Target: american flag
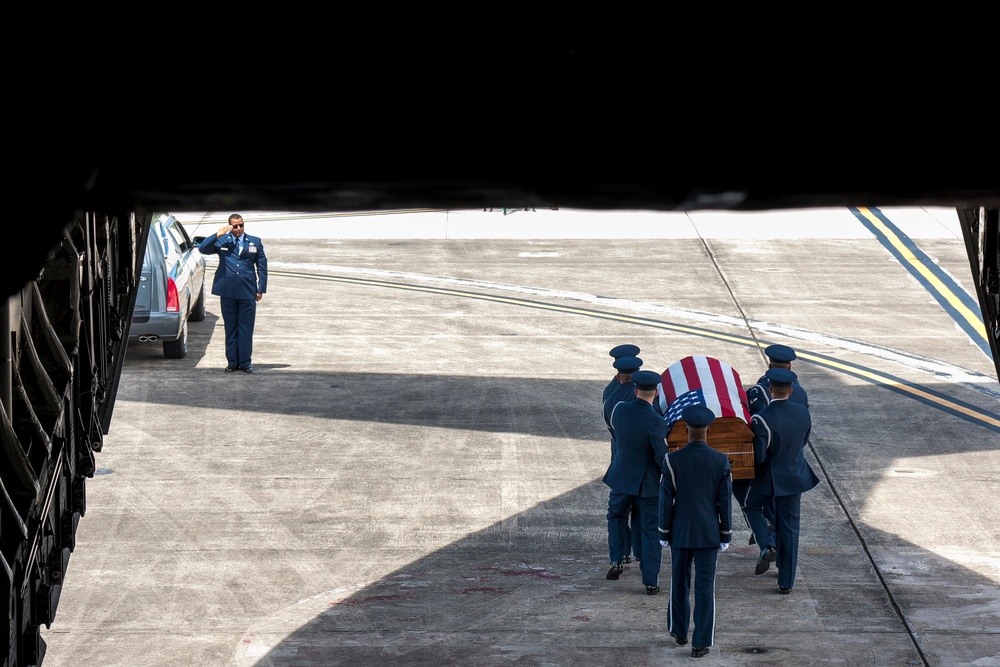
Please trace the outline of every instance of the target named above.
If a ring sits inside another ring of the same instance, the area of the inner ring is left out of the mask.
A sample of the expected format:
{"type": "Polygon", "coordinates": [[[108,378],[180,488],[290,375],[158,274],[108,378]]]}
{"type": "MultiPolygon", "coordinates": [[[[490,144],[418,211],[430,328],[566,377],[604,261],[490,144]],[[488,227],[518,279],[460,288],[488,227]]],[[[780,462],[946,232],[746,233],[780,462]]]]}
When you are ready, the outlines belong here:
{"type": "Polygon", "coordinates": [[[680,414],[687,405],[700,404],[711,409],[717,417],[737,417],[749,425],[751,419],[747,405],[747,398],[738,373],[731,366],[712,357],[700,356],[688,356],[673,364],[662,373],[660,404],[668,429],[680,418],[680,414]]]}
{"type": "Polygon", "coordinates": [[[672,427],[674,423],[680,420],[684,409],[691,405],[705,405],[705,401],[704,392],[699,388],[684,393],[671,402],[668,409],[663,418],[667,426],[668,430],[672,427]]]}

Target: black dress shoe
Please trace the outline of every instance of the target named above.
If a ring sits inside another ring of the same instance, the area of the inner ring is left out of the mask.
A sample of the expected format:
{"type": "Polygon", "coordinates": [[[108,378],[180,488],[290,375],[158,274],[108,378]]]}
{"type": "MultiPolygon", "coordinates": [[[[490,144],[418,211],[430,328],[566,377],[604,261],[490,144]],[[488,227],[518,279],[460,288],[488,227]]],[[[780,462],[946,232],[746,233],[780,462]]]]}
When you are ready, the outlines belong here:
{"type": "Polygon", "coordinates": [[[238,370],[236,367],[232,366],[227,366],[224,372],[228,373],[231,372],[238,370]]]}
{"type": "Polygon", "coordinates": [[[779,586],[778,591],[779,595],[780,594],[786,595],[791,593],[792,589],[787,587],[781,586],[779,586]]]}
{"type": "Polygon", "coordinates": [[[246,373],[254,373],[252,365],[242,366],[241,370],[246,373]]]}
{"type": "Polygon", "coordinates": [[[757,562],[755,568],[755,575],[760,575],[768,571],[771,565],[776,559],[776,551],[773,546],[768,546],[762,553],[757,562]]]}
{"type": "Polygon", "coordinates": [[[648,595],[656,595],[660,590],[659,586],[648,585],[645,587],[648,595]]]}
{"type": "Polygon", "coordinates": [[[677,644],[682,646],[687,644],[688,641],[686,637],[681,637],[674,634],[670,632],[670,636],[675,640],[677,644]]]}
{"type": "Polygon", "coordinates": [[[606,580],[618,580],[623,571],[622,564],[619,562],[611,565],[606,576],[606,580]]]}
{"type": "Polygon", "coordinates": [[[692,657],[697,658],[703,657],[709,654],[709,648],[707,647],[700,648],[692,647],[692,657]]]}

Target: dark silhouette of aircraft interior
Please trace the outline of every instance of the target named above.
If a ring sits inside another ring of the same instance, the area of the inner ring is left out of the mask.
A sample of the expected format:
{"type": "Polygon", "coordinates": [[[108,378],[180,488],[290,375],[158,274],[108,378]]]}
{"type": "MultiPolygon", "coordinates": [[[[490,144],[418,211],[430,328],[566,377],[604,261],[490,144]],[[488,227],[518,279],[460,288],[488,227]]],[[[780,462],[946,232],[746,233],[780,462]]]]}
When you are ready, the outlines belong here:
{"type": "Polygon", "coordinates": [[[637,16],[618,32],[604,16],[599,33],[574,32],[567,20],[551,31],[531,22],[518,31],[428,29],[428,20],[406,24],[408,40],[391,37],[381,22],[364,31],[323,20],[321,36],[297,16],[293,30],[270,12],[267,38],[234,24],[202,43],[143,28],[144,41],[117,22],[65,20],[41,40],[46,66],[12,66],[7,113],[7,226],[11,234],[0,282],[8,306],[0,314],[10,333],[0,345],[0,386],[4,447],[0,597],[7,598],[12,631],[0,650],[10,667],[40,664],[45,651],[38,629],[54,620],[63,577],[86,504],[85,486],[111,418],[150,217],[154,212],[219,211],[363,212],[426,209],[537,208],[674,211],[916,206],[955,207],[962,227],[970,269],[998,377],[1000,373],[1000,157],[995,96],[996,46],[974,21],[935,14],[927,27],[915,18],[884,32],[850,18],[852,29],[823,40],[811,24],[722,30],[721,20],[677,22],[678,31],[637,16]],[[655,24],[656,36],[638,34],[655,24]]]}

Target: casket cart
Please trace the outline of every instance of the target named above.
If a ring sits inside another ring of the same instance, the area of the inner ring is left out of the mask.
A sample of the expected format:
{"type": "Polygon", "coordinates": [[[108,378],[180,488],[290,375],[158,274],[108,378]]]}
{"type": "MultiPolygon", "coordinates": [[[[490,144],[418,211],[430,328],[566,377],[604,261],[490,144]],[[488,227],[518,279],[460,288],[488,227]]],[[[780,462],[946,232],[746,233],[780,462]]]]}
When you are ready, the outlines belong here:
{"type": "Polygon", "coordinates": [[[707,439],[709,446],[729,456],[733,479],[752,479],[754,475],[753,435],[751,431],[747,397],[738,373],[729,365],[714,358],[703,356],[688,356],[673,364],[664,371],[658,399],[668,427],[667,446],[671,453],[687,444],[686,425],[680,416],[684,408],[693,404],[704,405],[713,411],[716,418],[709,428],[707,439]]]}

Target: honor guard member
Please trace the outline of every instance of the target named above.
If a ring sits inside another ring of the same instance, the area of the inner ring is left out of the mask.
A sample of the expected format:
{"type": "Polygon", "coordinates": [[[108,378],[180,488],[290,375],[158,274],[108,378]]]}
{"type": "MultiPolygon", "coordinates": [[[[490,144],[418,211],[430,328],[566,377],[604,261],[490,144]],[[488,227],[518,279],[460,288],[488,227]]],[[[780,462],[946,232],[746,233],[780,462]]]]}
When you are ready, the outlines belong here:
{"type": "MultiPolygon", "coordinates": [[[[605,422],[611,432],[610,417],[611,411],[620,400],[631,401],[636,399],[635,390],[635,384],[632,378],[633,374],[641,369],[643,362],[641,358],[634,356],[624,356],[615,360],[613,364],[618,373],[616,377],[605,391],[605,398],[603,402],[603,414],[605,422]]],[[[611,450],[613,457],[615,445],[612,437],[611,450]]]]}
{"type": "Polygon", "coordinates": [[[694,569],[694,629],[692,637],[692,657],[701,657],[707,654],[714,641],[715,613],[715,582],[718,553],[728,548],[732,533],[731,482],[731,469],[728,457],[707,444],[708,427],[715,419],[714,411],[702,405],[691,405],[684,409],[682,416],[687,428],[687,444],[666,456],[660,487],[659,514],[660,546],[670,548],[671,564],[671,581],[668,608],[668,631],[679,645],[687,644],[689,619],[692,611],[690,603],[692,565],[694,569]]]}
{"type": "MultiPolygon", "coordinates": [[[[612,364],[618,372],[615,378],[605,390],[605,398],[603,406],[603,416],[611,436],[611,458],[613,459],[616,447],[610,422],[611,411],[619,401],[636,401],[635,384],[632,380],[632,374],[639,370],[644,362],[636,356],[618,356],[612,364]]],[[[641,532],[638,528],[638,506],[631,506],[624,530],[620,535],[623,540],[622,563],[631,563],[633,558],[637,561],[641,560],[641,532]]],[[[633,345],[622,345],[611,350],[612,356],[616,352],[626,352],[640,349],[633,345]]],[[[607,473],[604,481],[607,483],[607,473]]]]}
{"type": "Polygon", "coordinates": [[[610,566],[607,579],[617,579],[622,571],[622,535],[629,510],[633,505],[638,505],[642,546],[640,571],[647,594],[654,595],[659,592],[658,579],[661,561],[661,552],[658,533],[658,504],[663,461],[667,453],[666,437],[667,431],[666,424],[652,406],[662,377],[656,372],[640,370],[632,374],[636,397],[635,401],[619,401],[612,410],[609,424],[617,447],[604,481],[611,487],[607,514],[608,522],[610,566]]]}
{"type": "MultiPolygon", "coordinates": [[[[758,379],[756,384],[746,390],[749,412],[754,415],[767,406],[771,399],[769,391],[769,380],[765,374],[758,379]]],[[[793,348],[783,345],[771,345],[764,349],[764,353],[768,358],[768,369],[779,368],[791,370],[792,363],[797,357],[793,348]]],[[[796,380],[793,384],[793,391],[789,399],[809,409],[807,393],[796,380]]]]}
{"type": "MultiPolygon", "coordinates": [[[[607,401],[611,393],[620,387],[622,383],[630,381],[629,378],[622,378],[623,373],[618,367],[617,363],[615,363],[616,374],[607,385],[603,391],[602,400],[602,404],[607,401]]],[[[641,349],[637,346],[629,344],[624,344],[612,348],[609,353],[616,361],[624,357],[637,357],[641,349]]]]}
{"type": "Polygon", "coordinates": [[[754,441],[755,473],[745,500],[745,514],[758,543],[766,547],[756,565],[755,574],[760,575],[768,570],[771,562],[777,559],[779,594],[789,594],[793,587],[796,573],[800,523],[801,494],[815,487],[820,482],[806,460],[804,451],[811,429],[811,419],[808,409],[790,400],[792,388],[797,376],[791,370],[776,368],[767,371],[771,396],[769,405],[751,418],[754,441]],[[773,500],[775,517],[773,526],[768,526],[763,514],[765,506],[773,500]]]}
{"type": "MultiPolygon", "coordinates": [[[[769,381],[766,374],[760,377],[755,384],[746,391],[748,402],[748,409],[751,415],[756,414],[769,404],[771,399],[769,387],[769,381]]],[[[768,369],[779,368],[791,370],[792,361],[796,360],[796,353],[791,347],[775,344],[765,348],[764,353],[768,360],[768,369]]],[[[733,492],[742,513],[743,512],[746,494],[750,485],[751,479],[733,480],[733,492]]],[[[808,397],[806,392],[796,380],[792,386],[791,400],[808,408],[808,397]]],[[[764,518],[773,525],[774,518],[773,511],[773,506],[765,507],[764,518]]],[[[752,546],[756,541],[751,532],[750,543],[752,546]]]]}

